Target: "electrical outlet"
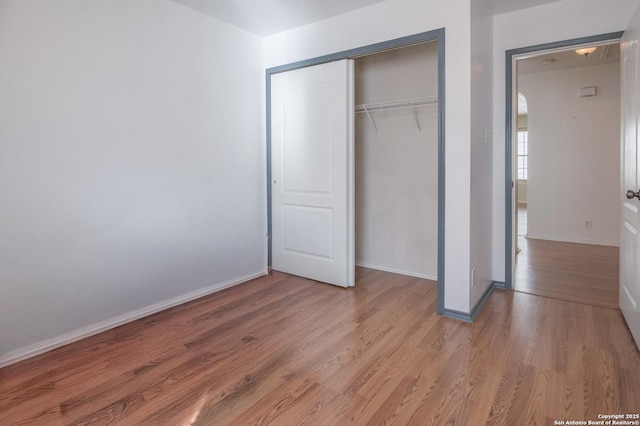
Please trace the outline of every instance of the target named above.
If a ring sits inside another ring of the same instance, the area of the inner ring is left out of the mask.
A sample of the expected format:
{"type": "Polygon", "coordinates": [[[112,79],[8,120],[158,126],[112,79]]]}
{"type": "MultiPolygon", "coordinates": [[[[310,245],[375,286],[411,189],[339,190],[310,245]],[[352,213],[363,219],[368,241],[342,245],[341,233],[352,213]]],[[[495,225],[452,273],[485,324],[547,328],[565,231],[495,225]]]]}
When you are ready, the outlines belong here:
{"type": "Polygon", "coordinates": [[[470,275],[471,285],[472,287],[475,286],[475,268],[474,266],[471,270],[471,277],[470,275]]]}
{"type": "Polygon", "coordinates": [[[586,219],[584,222],[584,228],[587,229],[591,229],[592,227],[592,223],[591,219],[586,219]]]}

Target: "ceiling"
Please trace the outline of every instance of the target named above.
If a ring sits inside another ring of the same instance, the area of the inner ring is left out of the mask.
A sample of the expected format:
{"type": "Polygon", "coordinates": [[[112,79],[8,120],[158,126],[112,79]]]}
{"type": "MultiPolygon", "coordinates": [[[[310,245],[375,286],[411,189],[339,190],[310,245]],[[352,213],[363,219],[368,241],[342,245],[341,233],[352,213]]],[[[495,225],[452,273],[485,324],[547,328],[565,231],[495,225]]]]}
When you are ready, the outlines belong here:
{"type": "MultiPolygon", "coordinates": [[[[348,12],[384,1],[397,1],[395,0],[171,0],[177,3],[261,36],[266,36],[321,20],[348,12]]],[[[469,0],[480,1],[495,15],[536,6],[561,0],[469,0]]]]}
{"type": "MultiPolygon", "coordinates": [[[[529,75],[543,72],[582,67],[615,63],[620,63],[620,44],[617,42],[597,46],[595,51],[586,57],[576,53],[574,49],[565,50],[541,54],[535,56],[517,60],[517,71],[518,75],[529,75]]],[[[518,115],[527,115],[528,111],[526,100],[522,94],[518,93],[518,115]]]]}
{"type": "Polygon", "coordinates": [[[617,63],[620,61],[620,43],[614,43],[597,46],[596,51],[585,57],[576,53],[574,49],[560,51],[548,53],[524,59],[517,60],[517,69],[519,75],[528,75],[543,72],[587,66],[617,63]]]}
{"type": "MultiPolygon", "coordinates": [[[[493,15],[497,15],[515,11],[525,9],[542,5],[562,1],[560,0],[485,0],[493,15]]],[[[470,0],[473,1],[478,1],[476,0],[470,0]]]]}
{"type": "Polygon", "coordinates": [[[381,2],[386,0],[171,0],[175,2],[261,36],[265,36],[297,27],[381,2]]]}

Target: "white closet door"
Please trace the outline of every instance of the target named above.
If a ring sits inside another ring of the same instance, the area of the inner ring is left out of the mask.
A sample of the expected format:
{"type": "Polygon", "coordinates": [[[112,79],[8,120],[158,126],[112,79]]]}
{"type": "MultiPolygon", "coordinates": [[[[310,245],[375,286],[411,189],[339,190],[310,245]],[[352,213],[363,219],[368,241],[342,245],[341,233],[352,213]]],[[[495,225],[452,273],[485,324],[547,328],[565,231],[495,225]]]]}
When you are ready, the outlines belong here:
{"type": "Polygon", "coordinates": [[[271,140],[272,190],[272,269],[344,287],[353,286],[355,281],[354,250],[354,187],[353,183],[354,163],[354,131],[353,60],[343,60],[276,74],[271,76],[271,140]]]}

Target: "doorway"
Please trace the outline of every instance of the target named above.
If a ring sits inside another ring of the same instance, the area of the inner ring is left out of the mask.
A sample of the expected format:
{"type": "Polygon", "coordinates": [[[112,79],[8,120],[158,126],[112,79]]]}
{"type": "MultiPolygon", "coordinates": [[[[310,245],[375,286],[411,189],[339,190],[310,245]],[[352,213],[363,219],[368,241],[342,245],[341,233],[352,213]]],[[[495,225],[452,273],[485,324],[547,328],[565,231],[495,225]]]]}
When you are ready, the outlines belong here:
{"type": "Polygon", "coordinates": [[[620,164],[619,155],[619,86],[620,67],[619,44],[621,33],[616,33],[515,50],[507,52],[508,89],[507,126],[507,172],[509,184],[507,194],[507,286],[519,291],[583,303],[616,308],[618,303],[619,189],[620,164]],[[582,47],[596,48],[584,53],[575,51],[582,47]],[[522,111],[522,98],[526,98],[527,111],[522,111]],[[521,93],[520,102],[516,102],[515,93],[521,93]]]}
{"type": "Polygon", "coordinates": [[[437,281],[437,119],[438,113],[437,90],[437,43],[428,42],[362,57],[355,59],[355,261],[358,266],[437,281]]]}
{"type": "MultiPolygon", "coordinates": [[[[436,159],[434,166],[437,171],[437,183],[436,188],[437,210],[436,231],[437,239],[436,248],[437,256],[436,260],[438,300],[438,313],[444,313],[444,192],[445,185],[444,178],[444,73],[444,29],[433,31],[338,53],[309,60],[268,69],[266,73],[267,107],[267,178],[268,186],[267,190],[268,198],[268,266],[272,266],[272,226],[271,147],[271,76],[275,74],[344,59],[355,59],[374,54],[429,42],[435,42],[437,54],[437,73],[436,102],[437,106],[436,121],[437,134],[436,159]]],[[[419,78],[428,78],[428,76],[423,76],[419,78]]]]}

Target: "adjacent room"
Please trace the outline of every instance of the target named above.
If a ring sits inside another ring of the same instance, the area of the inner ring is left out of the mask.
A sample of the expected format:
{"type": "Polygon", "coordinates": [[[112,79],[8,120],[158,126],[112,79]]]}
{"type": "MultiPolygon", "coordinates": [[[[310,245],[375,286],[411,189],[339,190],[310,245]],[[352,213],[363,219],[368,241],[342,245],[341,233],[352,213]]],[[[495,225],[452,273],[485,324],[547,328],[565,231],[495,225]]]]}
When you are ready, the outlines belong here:
{"type": "Polygon", "coordinates": [[[530,55],[517,61],[518,102],[516,154],[517,160],[517,231],[519,252],[516,257],[516,279],[514,288],[518,291],[611,308],[618,308],[620,210],[619,206],[620,164],[620,43],[594,45],[589,50],[567,49],[530,55]]]}

